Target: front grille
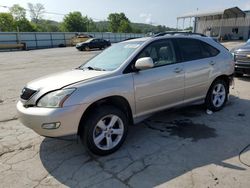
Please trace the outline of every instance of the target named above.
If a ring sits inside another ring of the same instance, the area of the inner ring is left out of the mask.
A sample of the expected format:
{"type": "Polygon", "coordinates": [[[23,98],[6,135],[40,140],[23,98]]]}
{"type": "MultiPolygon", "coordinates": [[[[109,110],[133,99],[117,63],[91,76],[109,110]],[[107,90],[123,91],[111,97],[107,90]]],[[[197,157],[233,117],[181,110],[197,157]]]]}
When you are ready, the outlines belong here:
{"type": "Polygon", "coordinates": [[[29,100],[30,99],[32,95],[36,93],[36,90],[28,89],[30,88],[24,88],[22,91],[20,98],[24,100],[29,100]]]}
{"type": "Polygon", "coordinates": [[[246,51],[248,52],[239,52],[235,54],[235,58],[237,62],[241,62],[244,63],[244,62],[249,63],[250,61],[250,52],[246,51]]]}

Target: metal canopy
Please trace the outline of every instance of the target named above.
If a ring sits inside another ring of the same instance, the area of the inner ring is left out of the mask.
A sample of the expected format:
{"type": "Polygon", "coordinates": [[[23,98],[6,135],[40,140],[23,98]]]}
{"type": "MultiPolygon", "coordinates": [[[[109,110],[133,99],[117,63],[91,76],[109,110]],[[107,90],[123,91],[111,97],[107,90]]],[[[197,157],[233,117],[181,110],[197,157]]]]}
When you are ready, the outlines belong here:
{"type": "Polygon", "coordinates": [[[237,7],[232,7],[227,9],[215,11],[199,12],[187,14],[176,18],[178,19],[182,19],[196,17],[196,18],[205,17],[210,17],[212,16],[217,17],[217,16],[221,18],[223,14],[223,18],[232,18],[245,17],[246,15],[246,13],[239,8],[237,7]]]}
{"type": "Polygon", "coordinates": [[[225,10],[223,15],[225,15],[222,17],[227,18],[232,18],[245,17],[246,15],[246,13],[237,7],[232,7],[234,8],[227,9],[225,10]]]}

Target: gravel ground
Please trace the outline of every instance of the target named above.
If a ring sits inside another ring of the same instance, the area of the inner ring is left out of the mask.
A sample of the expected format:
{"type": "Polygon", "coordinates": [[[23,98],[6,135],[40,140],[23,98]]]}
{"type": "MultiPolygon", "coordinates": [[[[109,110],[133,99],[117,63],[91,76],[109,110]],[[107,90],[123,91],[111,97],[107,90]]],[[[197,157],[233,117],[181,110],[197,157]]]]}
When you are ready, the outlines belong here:
{"type": "MultiPolygon", "coordinates": [[[[231,96],[229,102],[223,110],[208,116],[202,106],[190,106],[164,111],[135,126],[130,127],[128,136],[124,146],[117,152],[107,157],[99,157],[88,154],[85,149],[75,136],[64,138],[67,140],[61,140],[41,137],[21,124],[17,119],[15,106],[22,88],[28,81],[41,76],[52,73],[73,68],[100,52],[79,52],[72,48],[51,49],[19,52],[0,52],[0,59],[0,182],[0,187],[103,187],[177,187],[186,187],[205,188],[218,187],[235,187],[250,188],[250,168],[246,165],[250,165],[250,148],[246,148],[239,160],[239,154],[250,142],[250,83],[250,77],[235,79],[235,87],[231,91],[231,96]]],[[[226,43],[227,48],[232,48],[240,43],[226,43]]]]}

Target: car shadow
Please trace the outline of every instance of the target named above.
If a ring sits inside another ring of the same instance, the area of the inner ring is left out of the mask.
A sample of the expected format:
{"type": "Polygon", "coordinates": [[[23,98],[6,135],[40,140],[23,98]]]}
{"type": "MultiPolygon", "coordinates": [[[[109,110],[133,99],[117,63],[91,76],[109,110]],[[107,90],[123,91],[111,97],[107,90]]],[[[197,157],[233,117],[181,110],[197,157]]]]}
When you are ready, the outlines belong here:
{"type": "Polygon", "coordinates": [[[245,75],[241,77],[238,77],[239,80],[246,81],[250,81],[250,75],[245,75]]]}
{"type": "MultiPolygon", "coordinates": [[[[53,178],[47,177],[40,183],[43,185],[56,185],[60,183],[70,187],[87,187],[93,185],[101,186],[101,184],[113,178],[121,183],[134,187],[151,187],[163,184],[192,170],[209,165],[214,165],[229,169],[240,171],[245,171],[246,167],[238,162],[232,162],[231,158],[236,158],[244,147],[250,143],[250,139],[249,135],[250,127],[247,123],[250,119],[250,113],[246,110],[250,108],[250,101],[242,99],[232,96],[226,107],[221,111],[208,116],[202,105],[189,106],[182,108],[168,110],[158,113],[141,123],[135,126],[130,126],[128,137],[122,148],[113,154],[105,157],[95,156],[86,151],[85,147],[77,140],[75,136],[64,138],[64,140],[45,138],[41,144],[40,149],[40,157],[44,167],[53,178]]],[[[117,187],[122,184],[116,184],[113,186],[117,187]]],[[[217,181],[215,176],[214,181],[217,181]]]]}

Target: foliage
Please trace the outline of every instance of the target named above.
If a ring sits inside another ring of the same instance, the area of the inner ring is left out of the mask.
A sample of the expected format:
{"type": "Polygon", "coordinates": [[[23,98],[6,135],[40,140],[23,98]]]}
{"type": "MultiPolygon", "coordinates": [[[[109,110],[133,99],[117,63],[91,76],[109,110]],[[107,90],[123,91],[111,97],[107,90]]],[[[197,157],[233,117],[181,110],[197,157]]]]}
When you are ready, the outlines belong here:
{"type": "Polygon", "coordinates": [[[109,31],[114,32],[131,32],[132,30],[129,19],[126,17],[124,13],[111,13],[113,14],[109,14],[108,18],[109,24],[109,31]]]}
{"type": "Polygon", "coordinates": [[[0,13],[0,31],[4,32],[8,31],[12,31],[15,30],[15,26],[14,19],[11,13],[0,13]]]}
{"type": "Polygon", "coordinates": [[[24,8],[17,4],[14,4],[9,10],[12,15],[13,16],[15,20],[19,20],[26,19],[26,10],[24,8]]]}
{"type": "Polygon", "coordinates": [[[14,27],[15,25],[14,29],[18,30],[16,31],[26,32],[31,31],[35,31],[35,28],[29,21],[26,17],[26,10],[24,8],[17,4],[14,4],[9,10],[12,15],[14,19],[14,27]]]}
{"type": "Polygon", "coordinates": [[[34,25],[25,18],[19,20],[15,20],[14,24],[15,26],[18,30],[18,31],[23,32],[31,32],[36,31],[36,29],[35,25],[34,25]]]}
{"type": "Polygon", "coordinates": [[[60,32],[61,30],[60,25],[61,24],[57,22],[52,20],[48,20],[42,19],[43,20],[39,20],[38,23],[33,23],[34,26],[35,24],[35,30],[39,32],[60,32]]]}
{"type": "Polygon", "coordinates": [[[89,22],[87,21],[89,21],[87,17],[83,17],[81,13],[79,12],[70,12],[69,14],[64,17],[63,22],[63,28],[65,31],[74,32],[82,32],[87,31],[87,26],[89,22]]]}
{"type": "Polygon", "coordinates": [[[184,29],[187,31],[193,31],[193,27],[191,26],[184,29]]]}
{"type": "MultiPolygon", "coordinates": [[[[176,29],[167,27],[163,25],[154,26],[154,25],[139,23],[131,23],[124,13],[111,13],[108,17],[108,21],[104,21],[94,22],[90,17],[84,16],[79,12],[71,12],[64,16],[63,22],[55,22],[57,21],[42,19],[45,12],[45,9],[43,5],[39,3],[36,4],[28,3],[29,10],[31,17],[31,22],[26,17],[26,9],[17,4],[15,4],[9,9],[10,13],[0,13],[0,31],[13,31],[30,32],[34,31],[43,32],[58,32],[62,31],[77,32],[121,32],[128,33],[132,32],[137,33],[157,33],[167,31],[172,31],[176,29]]],[[[192,27],[189,27],[188,30],[192,30],[192,27]]]]}
{"type": "Polygon", "coordinates": [[[43,16],[45,12],[45,9],[43,5],[39,3],[36,4],[28,3],[29,10],[31,18],[32,21],[36,23],[38,23],[39,20],[42,19],[43,16]]]}

